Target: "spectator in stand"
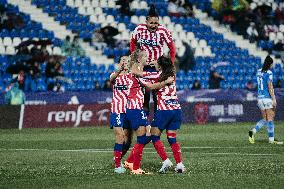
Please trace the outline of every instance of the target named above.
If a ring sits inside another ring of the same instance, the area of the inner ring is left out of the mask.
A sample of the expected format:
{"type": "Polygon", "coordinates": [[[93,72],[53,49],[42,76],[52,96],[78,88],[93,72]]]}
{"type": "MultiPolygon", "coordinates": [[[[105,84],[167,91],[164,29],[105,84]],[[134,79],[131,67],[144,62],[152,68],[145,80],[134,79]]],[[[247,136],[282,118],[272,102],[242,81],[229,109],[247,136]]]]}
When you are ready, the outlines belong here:
{"type": "Polygon", "coordinates": [[[283,86],[283,83],[281,79],[278,79],[276,83],[275,88],[283,88],[284,84],[283,86]]]}
{"type": "Polygon", "coordinates": [[[61,82],[57,82],[55,86],[53,87],[53,91],[56,92],[65,92],[65,88],[62,84],[61,82]]]}
{"type": "Polygon", "coordinates": [[[38,62],[34,62],[33,65],[30,66],[30,74],[33,79],[35,78],[39,78],[41,76],[40,72],[41,73],[40,67],[38,62]]]}
{"type": "Polygon", "coordinates": [[[85,53],[81,46],[80,47],[79,40],[79,36],[75,36],[71,45],[71,55],[76,56],[85,56],[85,53]]]}
{"type": "Polygon", "coordinates": [[[249,41],[252,43],[258,40],[258,32],[255,26],[255,23],[251,22],[249,27],[247,29],[247,33],[249,41]]]}
{"type": "Polygon", "coordinates": [[[48,52],[46,47],[48,47],[46,45],[42,45],[40,49],[40,56],[44,57],[48,57],[49,56],[49,52],[48,52]]]}
{"type": "Polygon", "coordinates": [[[112,91],[112,88],[111,83],[109,79],[105,80],[105,81],[103,89],[105,91],[112,91]]]}
{"type": "Polygon", "coordinates": [[[30,55],[30,52],[27,46],[22,46],[20,47],[19,47],[17,52],[16,55],[30,55]]]}
{"type": "Polygon", "coordinates": [[[95,90],[101,90],[101,87],[98,81],[96,81],[95,80],[94,85],[95,90]]]}
{"type": "Polygon", "coordinates": [[[5,100],[6,104],[15,105],[20,105],[25,103],[25,95],[23,91],[19,88],[19,84],[17,82],[13,84],[12,85],[10,89],[9,89],[5,95],[5,100]]]}
{"type": "Polygon", "coordinates": [[[61,50],[64,55],[70,55],[72,50],[72,49],[71,45],[72,47],[71,39],[69,35],[67,35],[61,47],[61,50]]]}
{"type": "Polygon", "coordinates": [[[188,16],[194,16],[193,7],[191,3],[186,1],[176,0],[169,0],[168,8],[168,12],[170,16],[180,17],[183,16],[187,17],[188,16]]]}
{"type": "Polygon", "coordinates": [[[201,89],[201,85],[199,80],[195,80],[193,84],[192,90],[197,90],[201,89]]]}
{"type": "MultiPolygon", "coordinates": [[[[105,43],[108,45],[106,46],[115,47],[115,44],[116,40],[114,38],[115,35],[119,34],[119,33],[118,29],[111,26],[106,26],[100,29],[95,31],[94,36],[93,42],[95,46],[97,42],[98,43],[105,43]]],[[[105,45],[101,45],[99,46],[103,46],[105,45]]]]}
{"type": "Polygon", "coordinates": [[[47,78],[48,77],[53,78],[59,76],[64,76],[63,71],[61,67],[61,66],[60,62],[55,60],[55,58],[50,58],[49,62],[47,63],[45,73],[47,78]]]}
{"type": "Polygon", "coordinates": [[[225,79],[222,75],[221,75],[214,69],[213,68],[210,72],[209,83],[209,89],[219,89],[220,87],[220,82],[225,79]]]}
{"type": "Polygon", "coordinates": [[[25,76],[26,78],[25,73],[23,70],[21,70],[16,78],[17,83],[16,81],[17,84],[18,82],[18,88],[22,90],[26,89],[25,88],[25,76]]]}
{"type": "Polygon", "coordinates": [[[284,23],[284,12],[282,7],[282,9],[281,11],[279,7],[277,7],[277,9],[275,11],[275,17],[276,17],[275,21],[278,22],[279,25],[284,23]]]}
{"type": "Polygon", "coordinates": [[[256,89],[256,88],[252,81],[250,79],[246,84],[246,85],[245,89],[251,91],[255,91],[256,89]]]}
{"type": "Polygon", "coordinates": [[[185,10],[185,16],[194,17],[194,12],[192,3],[188,2],[190,1],[185,1],[183,5],[183,7],[185,10]]]}
{"type": "Polygon", "coordinates": [[[134,0],[119,0],[115,2],[117,3],[115,4],[120,5],[120,9],[119,9],[121,14],[125,16],[131,16],[135,14],[130,10],[130,3],[134,0]]]}
{"type": "Polygon", "coordinates": [[[190,45],[184,42],[183,43],[183,44],[185,48],[185,50],[182,56],[177,56],[177,57],[179,64],[179,69],[184,70],[186,73],[188,70],[192,70],[195,66],[196,62],[195,64],[194,54],[193,50],[190,45]]]}

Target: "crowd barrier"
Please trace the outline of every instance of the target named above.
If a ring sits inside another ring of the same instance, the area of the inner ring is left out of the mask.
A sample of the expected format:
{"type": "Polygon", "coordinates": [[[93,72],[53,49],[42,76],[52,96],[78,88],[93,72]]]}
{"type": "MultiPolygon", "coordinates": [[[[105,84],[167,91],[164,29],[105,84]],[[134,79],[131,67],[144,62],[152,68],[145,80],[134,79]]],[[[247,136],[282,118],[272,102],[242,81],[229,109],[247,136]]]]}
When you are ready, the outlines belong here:
{"type": "MultiPolygon", "coordinates": [[[[63,93],[35,93],[37,94],[27,93],[27,100],[25,105],[19,106],[0,105],[0,128],[48,128],[71,127],[102,126],[109,126],[109,121],[111,96],[111,92],[67,92],[63,93]]],[[[258,121],[261,117],[257,104],[256,93],[243,90],[201,90],[197,92],[180,91],[178,95],[181,102],[183,115],[182,123],[187,124],[193,123],[204,124],[214,122],[253,122],[258,121]]],[[[284,120],[284,90],[277,90],[277,107],[275,120],[284,120]]]]}

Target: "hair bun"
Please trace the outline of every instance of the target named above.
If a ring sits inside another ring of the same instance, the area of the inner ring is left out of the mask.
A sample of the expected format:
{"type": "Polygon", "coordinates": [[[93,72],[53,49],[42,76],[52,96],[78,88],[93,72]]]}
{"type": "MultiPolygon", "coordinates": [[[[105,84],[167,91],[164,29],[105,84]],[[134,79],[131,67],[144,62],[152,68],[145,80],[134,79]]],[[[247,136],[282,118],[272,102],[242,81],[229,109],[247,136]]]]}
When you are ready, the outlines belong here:
{"type": "Polygon", "coordinates": [[[158,15],[155,8],[154,4],[151,4],[150,7],[149,11],[148,16],[153,17],[158,17],[158,15]]]}

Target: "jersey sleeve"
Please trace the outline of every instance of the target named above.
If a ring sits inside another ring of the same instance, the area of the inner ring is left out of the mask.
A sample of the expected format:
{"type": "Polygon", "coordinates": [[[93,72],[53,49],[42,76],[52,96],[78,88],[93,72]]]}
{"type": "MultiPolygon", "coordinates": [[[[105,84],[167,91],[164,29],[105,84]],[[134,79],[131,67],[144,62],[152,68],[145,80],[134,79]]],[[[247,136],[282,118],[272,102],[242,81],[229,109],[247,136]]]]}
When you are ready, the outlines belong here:
{"type": "Polygon", "coordinates": [[[268,75],[268,81],[271,81],[272,83],[273,79],[273,75],[271,71],[268,75]]]}
{"type": "Polygon", "coordinates": [[[130,46],[130,51],[131,53],[135,51],[136,49],[136,45],[138,38],[138,32],[139,26],[137,26],[134,31],[133,31],[131,35],[130,46]]]}
{"type": "Polygon", "coordinates": [[[170,53],[171,60],[174,65],[175,60],[176,52],[176,50],[175,45],[170,31],[168,29],[164,28],[163,31],[165,41],[169,49],[170,53]]]}

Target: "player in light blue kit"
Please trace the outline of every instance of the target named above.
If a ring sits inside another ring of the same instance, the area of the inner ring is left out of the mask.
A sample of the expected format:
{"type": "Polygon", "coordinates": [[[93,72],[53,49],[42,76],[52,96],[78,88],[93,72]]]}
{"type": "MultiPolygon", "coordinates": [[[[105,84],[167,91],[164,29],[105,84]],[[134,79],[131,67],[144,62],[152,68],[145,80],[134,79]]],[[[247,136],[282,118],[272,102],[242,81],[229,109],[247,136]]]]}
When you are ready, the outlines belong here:
{"type": "Polygon", "coordinates": [[[274,124],[273,122],[275,114],[276,105],[277,105],[275,96],[272,82],[273,78],[273,75],[271,70],[273,63],[273,59],[269,56],[267,56],[264,63],[262,68],[257,71],[258,93],[258,107],[260,108],[262,116],[263,119],[258,122],[255,127],[250,131],[249,132],[249,142],[253,144],[255,143],[254,135],[266,124],[269,138],[269,143],[272,144],[283,144],[283,142],[278,141],[274,139],[274,124]]]}

